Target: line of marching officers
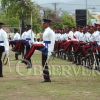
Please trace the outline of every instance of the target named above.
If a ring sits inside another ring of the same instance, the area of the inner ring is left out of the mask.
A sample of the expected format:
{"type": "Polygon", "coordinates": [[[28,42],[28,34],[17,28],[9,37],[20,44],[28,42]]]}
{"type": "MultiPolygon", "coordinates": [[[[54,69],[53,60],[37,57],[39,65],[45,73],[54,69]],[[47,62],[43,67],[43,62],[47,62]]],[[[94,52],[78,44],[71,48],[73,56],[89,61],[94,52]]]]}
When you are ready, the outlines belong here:
{"type": "MultiPolygon", "coordinates": [[[[27,25],[27,31],[26,28],[22,28],[22,35],[19,34],[18,29],[14,28],[14,38],[11,40],[8,39],[7,34],[3,29],[2,26],[5,24],[0,22],[0,77],[3,77],[3,73],[2,62],[2,56],[3,52],[5,52],[7,57],[9,56],[9,45],[12,45],[12,51],[14,47],[18,44],[20,40],[24,40],[23,41],[25,40],[27,45],[26,47],[26,51],[27,53],[30,49],[30,45],[32,45],[34,41],[34,34],[31,28],[31,25],[27,25]]],[[[15,53],[15,58],[18,59],[18,55],[21,53],[15,53]]],[[[22,44],[21,49],[22,52],[22,49],[24,52],[23,48],[24,50],[24,46],[22,44]]]]}
{"type": "MultiPolygon", "coordinates": [[[[43,71],[44,81],[43,79],[42,83],[47,82],[51,82],[50,78],[49,73],[47,62],[47,61],[51,55],[53,51],[55,42],[55,34],[54,32],[50,27],[51,20],[49,19],[43,19],[43,28],[44,30],[42,38],[42,42],[34,42],[34,32],[32,31],[32,27],[31,25],[27,25],[27,27],[22,28],[21,37],[19,33],[18,34],[18,29],[14,29],[14,38],[11,40],[9,40],[9,44],[8,42],[7,37],[6,35],[6,40],[8,44],[6,45],[5,48],[8,48],[6,47],[10,48],[9,47],[9,45],[12,45],[12,49],[11,50],[15,52],[16,52],[17,55],[21,54],[22,52],[24,56],[23,55],[23,59],[21,59],[22,63],[25,63],[27,65],[28,63],[24,61],[26,60],[31,63],[27,66],[27,68],[31,68],[32,67],[31,58],[32,54],[34,53],[35,49],[38,50],[40,50],[42,53],[42,61],[43,71]],[[24,47],[26,50],[25,56],[24,53],[24,47]]],[[[0,69],[1,73],[0,72],[1,77],[3,77],[2,70],[3,69],[0,69]]],[[[2,54],[4,51],[4,46],[3,47],[2,54]]],[[[15,58],[18,59],[18,56],[17,58],[15,54],[15,58]]],[[[0,39],[2,43],[2,39],[0,37],[0,39]]],[[[5,52],[9,51],[10,50],[8,49],[5,52]]],[[[5,43],[4,39],[5,39],[4,37],[3,42],[5,43]]],[[[2,68],[2,66],[1,64],[0,68],[2,68]]],[[[0,44],[1,46],[1,42],[0,44]]],[[[2,64],[2,62],[0,63],[2,64]]],[[[8,56],[8,53],[7,54],[8,56]]]]}
{"type": "MultiPolygon", "coordinates": [[[[18,34],[18,29],[14,29],[14,36],[13,40],[10,40],[8,44],[8,41],[6,32],[2,29],[2,23],[0,23],[0,58],[1,60],[2,54],[5,51],[8,56],[9,54],[9,45],[15,45],[14,47],[12,46],[12,51],[16,52],[15,56],[16,59],[18,59],[18,57],[16,55],[18,55],[22,53],[24,55],[22,61],[22,62],[27,64],[24,59],[28,60],[30,62],[31,66],[28,66],[28,68],[32,67],[31,58],[32,54],[34,53],[35,49],[42,51],[42,65],[44,68],[43,72],[44,80],[43,82],[51,82],[48,69],[48,66],[46,62],[48,58],[52,55],[53,50],[58,52],[62,50],[65,50],[63,51],[68,53],[66,54],[70,54],[70,51],[72,51],[72,47],[73,45],[74,55],[74,63],[81,64],[80,57],[81,56],[85,59],[90,52],[92,53],[90,48],[92,48],[95,52],[96,50],[100,51],[100,25],[89,26],[81,27],[77,26],[73,27],[68,27],[64,29],[56,29],[52,30],[50,27],[51,20],[45,19],[43,19],[43,25],[44,31],[43,36],[43,40],[42,42],[36,43],[34,41],[34,33],[31,28],[31,25],[27,25],[27,28],[22,28],[21,37],[19,33],[18,34]],[[24,47],[26,50],[25,56],[24,53],[24,47]]],[[[0,59],[0,77],[3,77],[2,70],[2,62],[0,59]]]]}
{"type": "MultiPolygon", "coordinates": [[[[54,50],[57,53],[61,56],[61,52],[66,52],[66,55],[70,55],[70,54],[72,50],[72,46],[73,48],[74,60],[73,62],[79,65],[81,64],[81,60],[85,60],[91,52],[92,55],[94,51],[95,53],[96,49],[99,53],[100,51],[100,25],[96,24],[93,26],[86,26],[82,27],[78,26],[72,27],[68,27],[64,29],[54,29],[55,33],[56,33],[55,36],[55,41],[56,39],[54,50]],[[91,49],[92,47],[92,51],[91,49]]],[[[95,59],[91,59],[91,64],[93,64],[94,60],[95,59]]],[[[71,60],[71,55],[70,58],[71,60]]],[[[98,57],[100,57],[99,55],[98,57]]]]}

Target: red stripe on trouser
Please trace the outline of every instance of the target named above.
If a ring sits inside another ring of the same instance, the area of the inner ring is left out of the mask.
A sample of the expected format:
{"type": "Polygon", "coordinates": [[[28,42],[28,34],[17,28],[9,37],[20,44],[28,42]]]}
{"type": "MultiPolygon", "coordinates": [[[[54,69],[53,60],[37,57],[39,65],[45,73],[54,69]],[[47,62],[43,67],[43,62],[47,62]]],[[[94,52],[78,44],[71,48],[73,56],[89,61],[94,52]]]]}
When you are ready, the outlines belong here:
{"type": "Polygon", "coordinates": [[[15,51],[18,47],[18,45],[20,41],[19,41],[14,48],[15,51]]]}
{"type": "Polygon", "coordinates": [[[16,47],[15,45],[14,50],[18,50],[20,42],[19,40],[17,44],[16,42],[16,47]]]}
{"type": "Polygon", "coordinates": [[[95,45],[97,43],[94,42],[89,43],[91,44],[91,46],[95,45]]]}
{"type": "Polygon", "coordinates": [[[21,52],[21,48],[23,44],[24,45],[28,43],[28,41],[24,41],[24,43],[21,39],[21,42],[20,40],[16,47],[17,50],[18,48],[18,52],[21,52]]]}
{"type": "Polygon", "coordinates": [[[71,42],[68,42],[65,48],[65,50],[68,50],[71,42]]]}
{"type": "Polygon", "coordinates": [[[97,47],[98,51],[100,51],[100,46],[97,47]]]}
{"type": "Polygon", "coordinates": [[[60,46],[62,42],[59,42],[58,45],[58,50],[60,50],[60,46]]]}
{"type": "Polygon", "coordinates": [[[79,50],[80,46],[87,44],[87,42],[80,42],[77,47],[76,50],[76,52],[79,50]]]}
{"type": "Polygon", "coordinates": [[[62,40],[62,43],[66,42],[66,40],[62,40]]]}
{"type": "Polygon", "coordinates": [[[61,49],[64,49],[64,44],[66,41],[67,40],[63,40],[60,46],[61,49]]]}
{"type": "Polygon", "coordinates": [[[18,47],[18,52],[21,52],[22,41],[20,41],[18,47]]]}
{"type": "Polygon", "coordinates": [[[93,50],[96,51],[96,50],[100,51],[100,46],[96,47],[94,47],[93,50]]]}
{"type": "Polygon", "coordinates": [[[66,47],[66,45],[70,42],[66,41],[64,44],[64,50],[66,47]]]}
{"type": "Polygon", "coordinates": [[[82,47],[82,51],[84,55],[85,56],[86,56],[86,52],[85,54],[86,49],[90,48],[90,45],[84,45],[86,46],[82,47]]]}
{"type": "Polygon", "coordinates": [[[9,45],[15,42],[13,41],[9,41],[9,45]]]}
{"type": "Polygon", "coordinates": [[[61,49],[65,49],[64,48],[65,43],[62,43],[61,48],[61,49]]]}
{"type": "Polygon", "coordinates": [[[75,52],[77,47],[77,46],[79,43],[80,42],[77,41],[73,42],[73,46],[75,52]]]}
{"type": "Polygon", "coordinates": [[[59,48],[59,43],[62,43],[59,41],[57,41],[57,50],[59,50],[59,49],[58,46],[59,48]]]}
{"type": "Polygon", "coordinates": [[[44,47],[44,45],[42,44],[34,44],[34,46],[33,44],[31,48],[25,56],[24,58],[27,59],[29,59],[32,55],[34,52],[36,47],[44,47]]]}

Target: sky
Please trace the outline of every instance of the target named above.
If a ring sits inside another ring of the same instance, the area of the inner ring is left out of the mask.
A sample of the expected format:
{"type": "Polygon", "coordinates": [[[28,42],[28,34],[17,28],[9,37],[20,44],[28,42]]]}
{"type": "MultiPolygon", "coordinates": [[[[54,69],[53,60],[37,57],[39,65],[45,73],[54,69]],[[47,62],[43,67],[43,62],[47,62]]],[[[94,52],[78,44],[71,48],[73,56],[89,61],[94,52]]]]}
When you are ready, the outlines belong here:
{"type": "Polygon", "coordinates": [[[51,3],[58,2],[64,2],[66,3],[73,0],[30,0],[39,4],[41,4],[51,3]]]}
{"type": "Polygon", "coordinates": [[[92,9],[94,11],[99,11],[100,13],[100,0],[32,0],[31,1],[35,2],[41,6],[43,7],[47,7],[53,9],[54,9],[54,7],[52,3],[58,3],[57,6],[58,11],[60,9],[62,9],[62,11],[73,12],[75,12],[76,9],[86,9],[86,1],[87,1],[87,3],[88,9],[92,9]],[[93,9],[94,8],[96,9],[93,9]]]}

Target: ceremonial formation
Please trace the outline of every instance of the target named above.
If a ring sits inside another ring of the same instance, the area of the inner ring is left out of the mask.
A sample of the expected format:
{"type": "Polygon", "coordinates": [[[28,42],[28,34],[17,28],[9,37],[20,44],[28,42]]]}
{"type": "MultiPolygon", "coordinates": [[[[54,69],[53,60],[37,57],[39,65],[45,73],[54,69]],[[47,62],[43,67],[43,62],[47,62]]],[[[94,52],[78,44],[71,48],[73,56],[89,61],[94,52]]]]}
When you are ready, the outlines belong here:
{"type": "MultiPolygon", "coordinates": [[[[0,45],[1,49],[0,49],[2,52],[1,51],[1,56],[2,58],[2,54],[5,50],[7,58],[9,55],[9,46],[10,46],[13,48],[11,49],[14,53],[15,51],[15,60],[18,60],[18,56],[21,55],[22,55],[21,63],[24,63],[27,68],[31,68],[33,66],[31,61],[31,57],[34,53],[35,50],[38,50],[42,52],[42,61],[43,73],[44,81],[43,79],[42,83],[45,82],[51,82],[50,76],[49,75],[48,64],[47,62],[52,54],[53,50],[54,50],[55,40],[55,33],[50,27],[51,20],[49,19],[43,19],[43,27],[44,31],[41,35],[41,40],[40,42],[38,38],[38,41],[35,41],[34,34],[34,32],[32,30],[32,25],[26,25],[26,26],[21,28],[22,30],[21,29],[21,34],[20,34],[18,29],[16,28],[14,28],[14,35],[12,39],[11,36],[8,37],[10,37],[8,40],[7,35],[7,34],[2,28],[2,23],[0,24],[1,26],[1,34],[3,35],[0,35],[0,45]],[[5,38],[4,36],[5,34],[5,38]]],[[[2,62],[1,60],[0,73],[0,77],[3,77],[2,68],[2,62]]],[[[10,35],[12,34],[8,34],[10,35]]]]}
{"type": "MultiPolygon", "coordinates": [[[[75,27],[68,26],[67,28],[61,29],[57,29],[55,28],[51,29],[50,26],[51,20],[49,19],[43,19],[43,27],[44,31],[41,35],[41,40],[40,38],[37,42],[34,37],[34,33],[32,30],[32,26],[30,25],[26,25],[26,26],[21,28],[21,34],[20,34],[18,29],[14,28],[14,37],[12,38],[10,37],[8,42],[7,34],[2,28],[3,23],[0,23],[0,33],[1,31],[0,40],[1,56],[0,57],[2,57],[2,54],[5,50],[6,55],[9,56],[9,46],[11,46],[13,48],[11,49],[14,53],[15,51],[15,60],[18,60],[18,55],[22,55],[21,63],[24,63],[27,67],[28,68],[33,68],[31,67],[35,65],[32,65],[31,58],[34,53],[35,50],[38,50],[42,52],[42,60],[43,74],[44,80],[41,82],[51,82],[51,81],[48,68],[48,64],[47,62],[51,55],[58,58],[66,60],[71,61],[77,65],[82,65],[86,67],[91,69],[100,70],[100,48],[100,25],[98,24],[94,24],[94,26],[88,26],[88,25],[83,27],[79,26],[73,26],[75,27]]],[[[2,68],[2,61],[0,61],[0,77],[3,77],[2,68]]]]}
{"type": "Polygon", "coordinates": [[[55,40],[56,40],[55,44],[54,51],[53,55],[56,57],[69,60],[70,61],[71,61],[77,65],[82,65],[86,67],[91,69],[100,70],[100,62],[99,64],[100,60],[100,25],[98,24],[94,24],[94,26],[89,26],[87,25],[83,27],[79,26],[71,27],[70,26],[64,29],[54,29],[55,33],[55,40]]]}

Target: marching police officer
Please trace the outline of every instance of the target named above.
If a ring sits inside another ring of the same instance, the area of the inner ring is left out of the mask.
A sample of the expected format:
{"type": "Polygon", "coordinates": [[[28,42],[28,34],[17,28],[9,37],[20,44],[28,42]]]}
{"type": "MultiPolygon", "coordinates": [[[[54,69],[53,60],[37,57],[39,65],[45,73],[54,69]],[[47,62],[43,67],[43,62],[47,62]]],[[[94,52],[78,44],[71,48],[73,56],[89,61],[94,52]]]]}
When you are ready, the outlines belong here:
{"type": "Polygon", "coordinates": [[[48,49],[48,50],[47,54],[46,52],[42,52],[42,60],[43,72],[44,80],[41,82],[51,82],[50,78],[49,73],[47,62],[47,61],[51,55],[52,50],[53,52],[55,41],[55,32],[50,28],[50,24],[51,20],[47,19],[43,19],[44,23],[43,24],[43,28],[45,29],[43,33],[43,44],[39,43],[41,44],[37,43],[39,44],[36,44],[34,43],[29,51],[25,54],[24,59],[22,59],[23,63],[25,58],[26,59],[29,60],[33,53],[34,53],[35,49],[42,51],[41,50],[47,51],[45,50],[48,49]],[[45,44],[48,43],[48,47],[47,48],[44,44],[45,42],[45,44]]]}
{"type": "Polygon", "coordinates": [[[7,38],[7,34],[2,28],[3,23],[0,23],[0,77],[3,77],[2,66],[2,61],[1,60],[3,52],[5,51],[5,52],[8,57],[9,53],[9,43],[7,38]]]}

